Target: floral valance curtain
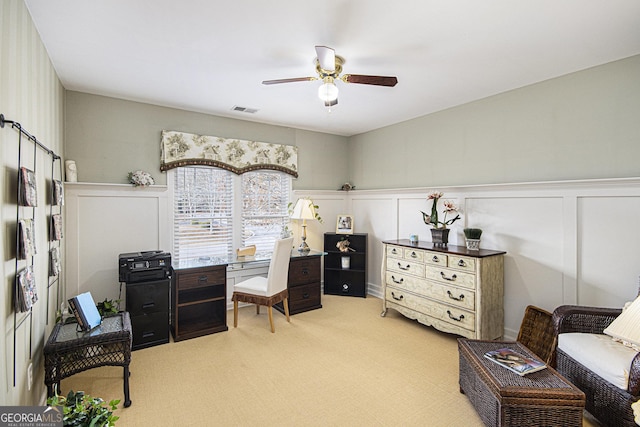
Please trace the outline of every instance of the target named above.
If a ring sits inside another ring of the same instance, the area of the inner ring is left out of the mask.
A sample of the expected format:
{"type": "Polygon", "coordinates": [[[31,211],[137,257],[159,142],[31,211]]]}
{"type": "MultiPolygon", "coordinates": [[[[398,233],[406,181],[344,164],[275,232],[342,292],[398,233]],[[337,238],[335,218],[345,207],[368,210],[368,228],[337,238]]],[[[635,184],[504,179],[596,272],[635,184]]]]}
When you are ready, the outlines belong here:
{"type": "Polygon", "coordinates": [[[262,169],[270,169],[284,172],[298,178],[297,159],[297,147],[286,145],[200,135],[174,131],[163,131],[161,144],[162,154],[160,170],[164,171],[178,167],[192,165],[202,165],[218,167],[240,174],[250,171],[262,169]]]}

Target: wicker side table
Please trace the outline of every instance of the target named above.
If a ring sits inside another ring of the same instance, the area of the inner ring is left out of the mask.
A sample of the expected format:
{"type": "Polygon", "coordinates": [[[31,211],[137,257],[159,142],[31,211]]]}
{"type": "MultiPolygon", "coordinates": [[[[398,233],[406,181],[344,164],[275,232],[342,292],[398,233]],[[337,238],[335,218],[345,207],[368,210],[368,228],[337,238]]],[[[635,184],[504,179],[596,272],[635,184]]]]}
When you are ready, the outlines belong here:
{"type": "Polygon", "coordinates": [[[583,411],[585,404],[585,394],[550,367],[524,376],[520,376],[483,357],[485,352],[505,347],[539,360],[533,353],[522,344],[515,342],[487,341],[459,339],[458,343],[460,363],[459,382],[461,392],[466,394],[486,426],[582,426],[583,411]]]}
{"type": "Polygon", "coordinates": [[[77,331],[77,323],[66,324],[58,323],[54,328],[44,348],[45,364],[45,383],[47,387],[48,396],[53,396],[55,385],[59,391],[61,380],[77,373],[90,369],[103,366],[122,366],[124,370],[123,378],[124,384],[124,407],[131,406],[129,391],[129,366],[131,358],[132,333],[129,313],[125,312],[114,316],[104,318],[101,324],[90,331],[85,332],[77,331]]]}

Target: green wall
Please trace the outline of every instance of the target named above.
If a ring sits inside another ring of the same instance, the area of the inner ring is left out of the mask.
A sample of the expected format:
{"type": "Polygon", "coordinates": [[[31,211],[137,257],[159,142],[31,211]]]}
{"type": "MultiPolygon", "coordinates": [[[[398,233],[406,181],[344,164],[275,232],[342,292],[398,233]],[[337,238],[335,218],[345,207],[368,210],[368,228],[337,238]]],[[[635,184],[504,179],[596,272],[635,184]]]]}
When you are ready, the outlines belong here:
{"type": "Polygon", "coordinates": [[[221,117],[72,91],[66,91],[65,151],[67,158],[77,161],[78,181],[100,183],[127,183],[127,172],[141,169],[151,173],[157,184],[166,184],[166,175],[160,172],[160,142],[162,130],[173,130],[199,134],[285,144],[298,146],[299,178],[294,181],[294,189],[338,189],[347,179],[347,155],[335,157],[334,153],[346,152],[347,137],[339,136],[221,117]]]}
{"type": "Polygon", "coordinates": [[[128,171],[141,169],[151,172],[159,185],[167,181],[159,171],[160,133],[163,129],[218,136],[296,145],[300,148],[299,157],[300,176],[294,183],[294,189],[337,189],[348,180],[360,189],[394,188],[631,177],[639,176],[640,138],[640,55],[521,88],[460,106],[348,138],[339,136],[227,118],[70,91],[66,96],[65,150],[67,158],[77,161],[79,181],[125,183],[128,171]]]}
{"type": "MultiPolygon", "coordinates": [[[[45,394],[42,348],[54,325],[58,285],[65,282],[63,276],[58,283],[48,276],[49,248],[53,245],[48,240],[48,218],[52,212],[47,197],[52,173],[56,180],[61,178],[59,161],[52,162],[52,157],[24,137],[19,141],[19,133],[9,124],[0,130],[0,161],[2,165],[0,184],[2,191],[2,206],[0,213],[2,244],[0,252],[3,285],[0,291],[0,329],[4,333],[0,342],[0,405],[41,405],[45,394]],[[12,301],[16,272],[33,264],[38,297],[29,316],[23,313],[14,314],[12,301]],[[21,218],[34,218],[37,254],[32,259],[16,261],[16,214],[21,218]],[[36,173],[38,207],[30,208],[17,206],[16,187],[17,170],[20,165],[29,168],[36,173]],[[29,388],[27,373],[31,363],[34,380],[29,388]]],[[[63,157],[63,135],[64,89],[58,78],[23,0],[1,0],[0,5],[0,111],[6,119],[20,123],[23,128],[58,155],[63,157]]],[[[59,212],[57,206],[52,213],[59,212]]],[[[61,244],[64,254],[64,240],[61,244]]]]}
{"type": "Polygon", "coordinates": [[[360,189],[429,187],[436,186],[629,177],[640,177],[640,55],[528,86],[453,108],[352,137],[349,142],[350,180],[360,189]]]}

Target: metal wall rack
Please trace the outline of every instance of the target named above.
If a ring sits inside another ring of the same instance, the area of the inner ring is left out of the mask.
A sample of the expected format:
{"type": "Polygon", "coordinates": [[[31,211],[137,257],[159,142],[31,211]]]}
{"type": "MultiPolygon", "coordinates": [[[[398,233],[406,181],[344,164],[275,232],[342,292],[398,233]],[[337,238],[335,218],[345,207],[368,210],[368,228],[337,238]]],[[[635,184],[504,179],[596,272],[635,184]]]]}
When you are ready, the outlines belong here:
{"type": "MultiPolygon", "coordinates": [[[[58,160],[60,181],[62,181],[62,166],[61,157],[47,147],[34,136],[23,128],[20,123],[5,118],[3,114],[0,114],[0,128],[4,128],[7,123],[18,132],[18,154],[16,206],[16,237],[15,268],[16,278],[14,282],[14,298],[16,298],[18,269],[20,264],[19,255],[19,229],[18,224],[21,218],[27,215],[22,212],[26,207],[20,205],[19,200],[23,184],[20,179],[20,169],[22,165],[22,142],[24,137],[33,143],[33,173],[37,172],[37,148],[45,151],[51,158],[51,186],[55,179],[55,162],[58,160]]],[[[13,386],[16,386],[17,330],[28,321],[29,329],[29,359],[32,359],[33,341],[33,306],[22,317],[14,307],[13,344],[13,386]]],[[[60,307],[60,273],[52,278],[47,270],[46,312],[46,324],[49,324],[50,288],[56,285],[56,307],[60,307]]],[[[31,219],[35,224],[36,214],[36,208],[31,207],[31,219]]],[[[50,236],[51,232],[49,229],[49,254],[55,243],[50,236]]],[[[54,204],[49,202],[49,215],[51,219],[54,212],[54,204]]],[[[33,255],[26,262],[33,266],[34,262],[33,255]]],[[[44,223],[42,229],[47,230],[47,225],[51,228],[51,224],[44,223]]],[[[62,206],[58,206],[61,213],[62,206]]]]}

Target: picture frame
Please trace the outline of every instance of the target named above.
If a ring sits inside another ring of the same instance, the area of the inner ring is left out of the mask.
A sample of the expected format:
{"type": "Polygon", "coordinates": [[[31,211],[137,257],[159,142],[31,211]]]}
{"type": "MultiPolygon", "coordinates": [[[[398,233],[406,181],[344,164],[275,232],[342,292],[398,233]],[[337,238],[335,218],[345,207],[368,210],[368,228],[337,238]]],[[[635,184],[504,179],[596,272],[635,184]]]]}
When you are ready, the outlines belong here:
{"type": "Polygon", "coordinates": [[[354,234],[354,219],[353,215],[341,214],[337,216],[336,227],[336,234],[354,234]]]}

